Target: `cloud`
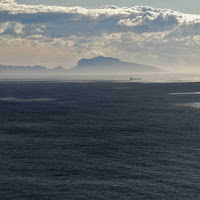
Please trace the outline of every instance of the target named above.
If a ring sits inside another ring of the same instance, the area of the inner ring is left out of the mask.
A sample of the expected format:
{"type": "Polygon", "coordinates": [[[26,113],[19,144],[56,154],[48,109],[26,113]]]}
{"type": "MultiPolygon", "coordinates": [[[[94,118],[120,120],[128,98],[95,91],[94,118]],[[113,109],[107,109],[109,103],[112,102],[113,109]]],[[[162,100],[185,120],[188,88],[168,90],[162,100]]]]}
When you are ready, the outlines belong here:
{"type": "Polygon", "coordinates": [[[0,0],[0,48],[26,47],[43,48],[56,48],[60,51],[65,51],[70,49],[71,53],[74,54],[77,59],[81,56],[107,55],[119,57],[131,61],[136,61],[149,64],[162,65],[166,65],[172,62],[176,64],[184,61],[186,65],[195,61],[194,65],[199,62],[198,55],[200,48],[200,16],[181,13],[167,9],[161,9],[144,6],[124,7],[120,8],[113,5],[103,6],[98,9],[88,9],[80,7],[65,7],[41,5],[28,5],[18,4],[11,0],[0,0]]]}
{"type": "Polygon", "coordinates": [[[72,35],[78,35],[82,34],[87,35],[96,35],[104,33],[129,32],[141,33],[150,32],[168,31],[176,27],[185,26],[185,30],[187,29],[187,25],[191,26],[195,29],[200,22],[200,16],[188,15],[166,9],[156,9],[151,7],[137,6],[129,8],[123,7],[122,9],[115,6],[104,6],[98,9],[88,9],[80,7],[64,7],[40,5],[23,5],[15,3],[13,0],[4,0],[0,2],[0,23],[12,22],[24,25],[23,33],[29,36],[38,30],[43,26],[43,34],[47,35],[50,37],[62,37],[72,35]]]}

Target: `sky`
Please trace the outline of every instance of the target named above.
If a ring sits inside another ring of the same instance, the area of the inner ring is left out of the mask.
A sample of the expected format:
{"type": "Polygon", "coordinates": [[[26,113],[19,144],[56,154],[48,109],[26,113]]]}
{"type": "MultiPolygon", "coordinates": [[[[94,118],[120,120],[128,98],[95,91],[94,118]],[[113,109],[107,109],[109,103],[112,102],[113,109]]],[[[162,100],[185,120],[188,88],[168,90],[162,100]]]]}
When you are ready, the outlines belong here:
{"type": "Polygon", "coordinates": [[[24,0],[18,0],[17,2],[25,4],[36,4],[56,5],[65,6],[81,6],[89,8],[97,8],[103,5],[115,5],[120,7],[124,6],[131,7],[136,5],[149,6],[155,7],[158,8],[166,8],[182,12],[189,13],[200,14],[200,1],[198,0],[28,0],[30,1],[24,0]]]}
{"type": "Polygon", "coordinates": [[[200,18],[199,11],[200,3],[196,0],[170,0],[166,1],[158,0],[102,0],[76,0],[72,1],[56,0],[31,0],[27,1],[19,0],[0,0],[0,64],[13,65],[40,65],[48,67],[62,66],[66,68],[75,66],[78,60],[82,58],[91,58],[99,55],[116,57],[125,61],[147,64],[174,71],[179,70],[193,70],[200,69],[200,59],[199,55],[200,49],[200,18]]]}

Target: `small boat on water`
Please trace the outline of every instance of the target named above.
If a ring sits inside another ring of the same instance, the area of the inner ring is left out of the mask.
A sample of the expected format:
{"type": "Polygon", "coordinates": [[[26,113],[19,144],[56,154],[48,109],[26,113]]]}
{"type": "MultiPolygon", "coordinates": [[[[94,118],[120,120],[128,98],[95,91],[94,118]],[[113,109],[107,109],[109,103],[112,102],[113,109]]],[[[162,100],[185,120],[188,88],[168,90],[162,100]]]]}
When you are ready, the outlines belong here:
{"type": "Polygon", "coordinates": [[[140,81],[142,79],[140,78],[136,78],[130,77],[130,81],[140,81]]]}

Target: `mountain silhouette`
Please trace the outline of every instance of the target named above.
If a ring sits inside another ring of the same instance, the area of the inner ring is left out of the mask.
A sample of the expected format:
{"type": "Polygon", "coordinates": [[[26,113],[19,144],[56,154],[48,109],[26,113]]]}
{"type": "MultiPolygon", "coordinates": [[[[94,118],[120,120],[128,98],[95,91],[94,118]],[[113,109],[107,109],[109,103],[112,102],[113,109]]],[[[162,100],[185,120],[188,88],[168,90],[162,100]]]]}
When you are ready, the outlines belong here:
{"type": "Polygon", "coordinates": [[[94,58],[88,59],[82,59],[76,64],[78,65],[68,70],[71,72],[88,73],[106,73],[125,72],[153,72],[160,71],[156,68],[151,66],[140,64],[128,62],[125,62],[121,61],[117,58],[107,57],[99,56],[94,58]]]}

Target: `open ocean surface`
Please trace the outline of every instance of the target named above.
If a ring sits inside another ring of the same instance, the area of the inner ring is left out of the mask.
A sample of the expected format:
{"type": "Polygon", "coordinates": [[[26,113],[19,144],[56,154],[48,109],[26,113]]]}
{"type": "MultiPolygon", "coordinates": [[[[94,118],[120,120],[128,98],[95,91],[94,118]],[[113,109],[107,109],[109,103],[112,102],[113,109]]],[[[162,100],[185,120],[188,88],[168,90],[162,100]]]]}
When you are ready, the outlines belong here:
{"type": "Polygon", "coordinates": [[[0,82],[0,200],[7,200],[134,200],[152,199],[161,200],[200,200],[200,83],[130,83],[108,82],[0,82]]]}

